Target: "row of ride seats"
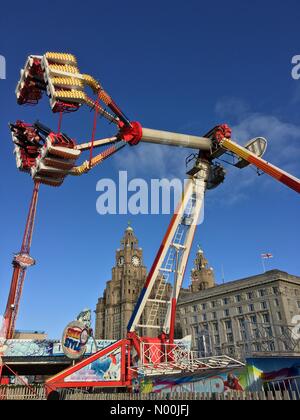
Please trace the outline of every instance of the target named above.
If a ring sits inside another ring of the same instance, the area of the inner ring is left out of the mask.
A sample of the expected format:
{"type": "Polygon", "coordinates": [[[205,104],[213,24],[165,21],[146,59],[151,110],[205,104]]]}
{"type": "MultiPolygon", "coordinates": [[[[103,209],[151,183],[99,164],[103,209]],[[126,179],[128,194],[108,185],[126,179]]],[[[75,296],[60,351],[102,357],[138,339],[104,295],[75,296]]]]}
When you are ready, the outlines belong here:
{"type": "Polygon", "coordinates": [[[41,183],[53,186],[57,186],[61,185],[71,169],[75,166],[77,160],[81,152],[75,148],[75,142],[64,134],[51,132],[51,130],[39,123],[32,125],[18,121],[14,124],[10,124],[12,140],[15,145],[16,165],[22,171],[29,172],[34,180],[41,183]]]}
{"type": "Polygon", "coordinates": [[[36,104],[41,98],[44,91],[49,97],[51,107],[53,112],[58,112],[62,110],[76,111],[82,104],[86,102],[87,98],[84,92],[84,78],[80,73],[77,64],[76,57],[70,54],[48,52],[42,56],[38,56],[32,55],[28,57],[24,69],[21,70],[21,76],[16,89],[17,102],[22,105],[27,103],[36,104]]]}
{"type": "Polygon", "coordinates": [[[32,178],[36,181],[52,186],[60,186],[69,172],[75,165],[76,161],[81,154],[80,150],[74,149],[75,144],[63,134],[50,133],[46,140],[46,142],[39,156],[36,160],[35,166],[31,170],[32,178]]]}

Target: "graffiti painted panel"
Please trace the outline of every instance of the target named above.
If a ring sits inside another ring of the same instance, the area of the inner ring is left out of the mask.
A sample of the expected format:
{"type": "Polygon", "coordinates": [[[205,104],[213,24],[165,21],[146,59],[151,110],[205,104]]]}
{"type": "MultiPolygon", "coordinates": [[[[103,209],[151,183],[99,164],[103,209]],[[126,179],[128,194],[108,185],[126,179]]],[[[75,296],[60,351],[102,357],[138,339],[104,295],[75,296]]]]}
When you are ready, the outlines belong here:
{"type": "Polygon", "coordinates": [[[229,370],[220,370],[209,373],[200,373],[189,376],[180,375],[174,375],[162,378],[142,378],[140,384],[141,392],[146,393],[154,392],[158,393],[160,392],[164,393],[175,392],[200,392],[205,393],[209,392],[216,393],[222,393],[232,391],[230,390],[242,391],[248,388],[248,375],[246,367],[241,369],[229,370]]]}
{"type": "MultiPolygon", "coordinates": [[[[255,390],[259,388],[269,389],[268,384],[273,384],[276,388],[276,390],[284,389],[284,390],[289,388],[291,383],[295,384],[298,394],[300,389],[300,357],[258,357],[256,358],[251,358],[247,359],[248,368],[251,379],[251,390],[255,390]],[[290,379],[292,378],[296,378],[292,381],[290,379]]],[[[273,389],[271,385],[271,389],[273,389]]]]}
{"type": "MultiPolygon", "coordinates": [[[[4,350],[3,355],[6,357],[42,357],[65,356],[62,348],[61,342],[57,340],[24,340],[20,339],[18,340],[7,340],[3,346],[4,350]]],[[[116,341],[110,340],[96,340],[97,350],[100,350],[114,343],[116,341]]],[[[91,338],[87,344],[86,355],[92,354],[96,351],[94,342],[91,338]]]]}
{"type": "Polygon", "coordinates": [[[64,379],[64,382],[82,382],[105,381],[120,381],[121,377],[121,351],[119,347],[118,349],[98,359],[76,372],[75,372],[64,379]]]}

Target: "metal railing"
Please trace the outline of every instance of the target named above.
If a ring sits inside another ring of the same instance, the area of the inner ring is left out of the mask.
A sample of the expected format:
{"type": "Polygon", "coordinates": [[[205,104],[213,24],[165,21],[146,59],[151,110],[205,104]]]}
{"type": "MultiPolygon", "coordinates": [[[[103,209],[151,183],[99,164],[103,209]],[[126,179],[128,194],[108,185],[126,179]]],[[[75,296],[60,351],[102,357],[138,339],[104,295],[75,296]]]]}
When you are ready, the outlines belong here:
{"type": "Polygon", "coordinates": [[[44,385],[35,385],[30,387],[22,385],[0,385],[0,400],[46,400],[46,394],[44,385]]]}
{"type": "Polygon", "coordinates": [[[204,371],[228,368],[238,368],[244,366],[244,364],[226,355],[203,357],[197,351],[191,351],[181,344],[159,344],[155,342],[141,342],[141,359],[139,363],[131,369],[143,375],[155,375],[171,373],[204,371]]]}
{"type": "MultiPolygon", "coordinates": [[[[103,393],[96,389],[88,391],[85,389],[63,389],[58,392],[59,400],[115,400],[124,401],[157,400],[161,401],[176,400],[299,400],[299,394],[294,387],[292,380],[299,380],[299,376],[295,378],[289,378],[290,382],[290,386],[277,384],[283,381],[273,381],[268,384],[263,391],[250,392],[250,391],[239,392],[235,391],[220,393],[204,392],[206,393],[196,392],[175,392],[153,393],[103,393]]],[[[22,386],[2,385],[0,388],[0,400],[47,400],[46,393],[43,385],[37,385],[33,386],[34,392],[30,391],[28,387],[22,386]]]]}
{"type": "Polygon", "coordinates": [[[274,394],[277,392],[282,392],[287,393],[292,397],[294,397],[290,399],[295,399],[300,400],[300,376],[293,376],[295,377],[283,378],[285,379],[275,380],[265,381],[263,382],[263,386],[264,390],[268,392],[272,392],[274,394]]]}

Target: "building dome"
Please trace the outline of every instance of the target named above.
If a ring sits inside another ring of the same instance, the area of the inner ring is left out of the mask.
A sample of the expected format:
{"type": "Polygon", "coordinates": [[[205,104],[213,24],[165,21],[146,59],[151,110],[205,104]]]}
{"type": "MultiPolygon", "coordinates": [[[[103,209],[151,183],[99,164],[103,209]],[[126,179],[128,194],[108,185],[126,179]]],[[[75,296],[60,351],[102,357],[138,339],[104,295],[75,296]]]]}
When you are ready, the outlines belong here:
{"type": "Polygon", "coordinates": [[[125,231],[126,232],[133,232],[133,228],[131,227],[131,223],[132,222],[128,221],[128,225],[125,231]]]}

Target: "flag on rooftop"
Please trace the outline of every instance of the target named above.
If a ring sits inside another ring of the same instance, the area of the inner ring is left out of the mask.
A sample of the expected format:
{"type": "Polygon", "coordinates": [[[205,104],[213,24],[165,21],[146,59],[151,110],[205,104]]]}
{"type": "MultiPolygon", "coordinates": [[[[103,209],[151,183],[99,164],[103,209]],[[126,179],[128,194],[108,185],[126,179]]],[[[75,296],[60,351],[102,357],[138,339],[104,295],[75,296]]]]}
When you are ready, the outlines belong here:
{"type": "Polygon", "coordinates": [[[262,256],[261,257],[265,259],[273,258],[273,255],[270,253],[264,253],[260,255],[262,256]]]}

